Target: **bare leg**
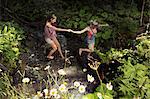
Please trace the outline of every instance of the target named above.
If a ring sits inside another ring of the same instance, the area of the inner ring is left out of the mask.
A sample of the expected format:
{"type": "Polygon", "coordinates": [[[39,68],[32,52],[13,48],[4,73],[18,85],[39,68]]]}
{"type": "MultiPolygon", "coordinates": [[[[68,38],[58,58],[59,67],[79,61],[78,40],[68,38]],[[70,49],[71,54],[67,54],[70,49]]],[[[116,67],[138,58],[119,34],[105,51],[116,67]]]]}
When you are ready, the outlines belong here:
{"type": "Polygon", "coordinates": [[[86,48],[80,48],[79,51],[79,55],[81,55],[83,51],[91,53],[91,50],[86,48]]]}
{"type": "Polygon", "coordinates": [[[63,60],[65,58],[62,53],[60,44],[57,39],[58,38],[53,38],[53,40],[57,47],[60,54],[63,60]]]}
{"type": "Polygon", "coordinates": [[[51,59],[55,58],[51,55],[57,50],[57,47],[54,42],[50,42],[52,43],[50,44],[53,49],[50,51],[47,57],[47,58],[51,59]]]}

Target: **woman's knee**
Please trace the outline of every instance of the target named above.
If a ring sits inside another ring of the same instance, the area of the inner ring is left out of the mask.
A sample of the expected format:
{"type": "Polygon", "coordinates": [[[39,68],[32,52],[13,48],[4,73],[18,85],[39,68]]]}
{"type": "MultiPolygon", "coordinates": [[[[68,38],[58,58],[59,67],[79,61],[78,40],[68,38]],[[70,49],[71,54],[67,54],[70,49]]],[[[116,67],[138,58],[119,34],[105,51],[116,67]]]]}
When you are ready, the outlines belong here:
{"type": "Polygon", "coordinates": [[[94,52],[94,49],[90,49],[91,52],[94,52]]]}
{"type": "Polygon", "coordinates": [[[55,52],[57,49],[57,45],[56,47],[55,43],[51,43],[51,46],[55,52]]]}
{"type": "Polygon", "coordinates": [[[58,43],[54,45],[58,46],[57,47],[59,50],[61,47],[62,46],[58,43]]]}
{"type": "Polygon", "coordinates": [[[53,38],[53,40],[55,44],[59,49],[61,46],[58,40],[56,39],[58,38],[53,38]]]}
{"type": "Polygon", "coordinates": [[[94,52],[94,46],[90,46],[89,48],[91,52],[94,52]]]}
{"type": "Polygon", "coordinates": [[[57,47],[54,47],[53,50],[56,51],[57,49],[57,47]]]}
{"type": "Polygon", "coordinates": [[[56,47],[59,49],[62,47],[59,45],[56,47]]]}

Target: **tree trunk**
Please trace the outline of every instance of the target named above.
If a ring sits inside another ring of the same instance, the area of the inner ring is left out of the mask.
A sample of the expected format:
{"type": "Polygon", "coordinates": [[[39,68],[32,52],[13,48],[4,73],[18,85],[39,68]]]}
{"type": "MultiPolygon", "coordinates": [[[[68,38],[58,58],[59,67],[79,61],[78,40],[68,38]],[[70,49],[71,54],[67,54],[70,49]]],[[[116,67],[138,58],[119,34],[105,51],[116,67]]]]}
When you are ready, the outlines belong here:
{"type": "Polygon", "coordinates": [[[143,22],[142,24],[143,20],[143,14],[144,10],[145,0],[143,0],[142,9],[141,13],[140,26],[142,26],[143,22]]]}

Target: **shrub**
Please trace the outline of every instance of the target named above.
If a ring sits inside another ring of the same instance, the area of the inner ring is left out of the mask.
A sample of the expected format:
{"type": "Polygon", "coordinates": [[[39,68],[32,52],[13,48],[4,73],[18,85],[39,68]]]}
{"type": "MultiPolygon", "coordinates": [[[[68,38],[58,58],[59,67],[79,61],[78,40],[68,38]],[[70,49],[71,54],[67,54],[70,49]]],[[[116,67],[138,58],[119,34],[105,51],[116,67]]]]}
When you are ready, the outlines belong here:
{"type": "Polygon", "coordinates": [[[15,67],[16,65],[16,60],[18,59],[20,52],[20,48],[19,50],[21,42],[21,41],[25,36],[24,37],[24,32],[22,28],[20,27],[19,26],[19,25],[13,22],[0,22],[0,53],[2,53],[4,60],[2,60],[2,63],[7,64],[6,66],[8,65],[12,67],[15,67]]]}

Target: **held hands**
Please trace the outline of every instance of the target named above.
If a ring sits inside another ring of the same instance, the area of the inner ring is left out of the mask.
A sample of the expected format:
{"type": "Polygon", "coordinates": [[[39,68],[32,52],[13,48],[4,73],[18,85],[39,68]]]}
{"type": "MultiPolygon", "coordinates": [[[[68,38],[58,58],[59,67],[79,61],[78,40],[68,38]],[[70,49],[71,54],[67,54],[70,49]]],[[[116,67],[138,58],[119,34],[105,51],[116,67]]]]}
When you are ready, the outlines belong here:
{"type": "Polygon", "coordinates": [[[70,32],[74,33],[74,31],[72,29],[70,32]]]}
{"type": "Polygon", "coordinates": [[[80,33],[79,33],[75,31],[74,31],[71,29],[67,29],[67,32],[71,32],[77,34],[82,34],[80,33]]]}
{"type": "Polygon", "coordinates": [[[72,30],[71,29],[67,29],[67,32],[71,32],[72,30]]]}
{"type": "Polygon", "coordinates": [[[67,32],[70,32],[74,33],[74,31],[70,29],[67,29],[67,32]]]}
{"type": "Polygon", "coordinates": [[[67,32],[71,32],[73,33],[75,32],[71,29],[67,29],[67,32]]]}
{"type": "Polygon", "coordinates": [[[69,29],[66,31],[74,33],[74,31],[70,29],[69,29]]]}

